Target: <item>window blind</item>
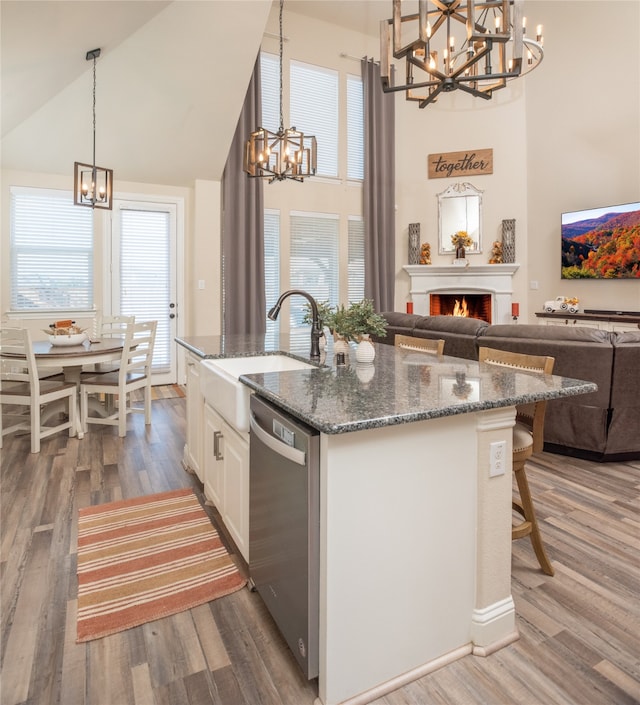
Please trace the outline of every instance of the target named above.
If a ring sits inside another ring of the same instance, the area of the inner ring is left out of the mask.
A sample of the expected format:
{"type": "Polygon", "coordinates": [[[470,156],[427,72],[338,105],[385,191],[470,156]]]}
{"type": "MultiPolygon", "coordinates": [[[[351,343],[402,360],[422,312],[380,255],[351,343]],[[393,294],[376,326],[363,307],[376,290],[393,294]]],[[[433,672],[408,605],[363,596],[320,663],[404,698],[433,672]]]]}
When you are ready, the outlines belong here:
{"type": "Polygon", "coordinates": [[[171,335],[169,318],[170,274],[170,213],[166,211],[155,211],[137,210],[122,208],[120,212],[120,253],[121,271],[120,294],[120,312],[124,315],[135,315],[136,321],[157,320],[157,328],[152,367],[155,372],[167,371],[170,366],[170,355],[171,335]]]}
{"type": "MultiPolygon", "coordinates": [[[[290,219],[291,238],[290,247],[290,279],[291,287],[306,290],[318,301],[327,301],[334,306],[338,303],[338,288],[339,260],[338,253],[339,231],[339,219],[337,214],[325,214],[292,212],[290,219]]],[[[291,328],[304,325],[302,321],[305,311],[304,300],[299,297],[290,297],[291,328]]]]}
{"type": "Polygon", "coordinates": [[[328,69],[298,62],[291,62],[290,67],[290,125],[309,135],[315,135],[317,142],[317,176],[338,177],[338,108],[339,102],[338,73],[328,69]]]}
{"type": "Polygon", "coordinates": [[[364,121],[363,88],[362,78],[348,74],[347,79],[347,178],[354,180],[363,180],[364,176],[364,121]]]}
{"type": "Polygon", "coordinates": [[[280,120],[279,113],[279,82],[280,80],[279,57],[270,53],[261,52],[260,57],[261,85],[262,119],[262,124],[259,126],[274,132],[278,132],[280,120]]]}
{"type": "Polygon", "coordinates": [[[348,299],[349,303],[361,301],[364,297],[364,245],[365,241],[364,236],[364,222],[362,217],[358,216],[350,216],[348,220],[348,299]]]}
{"type": "MultiPolygon", "coordinates": [[[[277,302],[280,292],[280,214],[278,210],[266,209],[264,215],[264,256],[266,312],[277,302]]],[[[266,325],[266,340],[270,343],[276,344],[279,334],[279,319],[272,321],[267,318],[266,325]]]]}
{"type": "Polygon", "coordinates": [[[10,239],[10,295],[11,309],[15,311],[30,311],[91,310],[93,306],[93,209],[74,206],[71,192],[36,189],[11,188],[10,239]]]}

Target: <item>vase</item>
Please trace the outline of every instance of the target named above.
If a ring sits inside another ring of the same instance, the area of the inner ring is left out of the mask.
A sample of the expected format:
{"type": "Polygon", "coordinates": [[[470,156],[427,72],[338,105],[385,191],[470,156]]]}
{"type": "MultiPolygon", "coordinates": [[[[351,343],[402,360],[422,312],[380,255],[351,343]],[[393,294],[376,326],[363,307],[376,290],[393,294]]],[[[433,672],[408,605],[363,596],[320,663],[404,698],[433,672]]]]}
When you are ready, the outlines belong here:
{"type": "Polygon", "coordinates": [[[334,357],[339,353],[344,353],[347,359],[350,351],[348,341],[339,334],[334,332],[333,336],[334,340],[333,349],[334,357]]]}
{"type": "Polygon", "coordinates": [[[374,361],[375,355],[375,348],[373,342],[370,340],[368,335],[361,336],[361,338],[356,348],[356,362],[362,364],[368,364],[374,361]]]}
{"type": "Polygon", "coordinates": [[[465,247],[461,245],[458,245],[456,249],[456,259],[465,259],[465,247]]]}

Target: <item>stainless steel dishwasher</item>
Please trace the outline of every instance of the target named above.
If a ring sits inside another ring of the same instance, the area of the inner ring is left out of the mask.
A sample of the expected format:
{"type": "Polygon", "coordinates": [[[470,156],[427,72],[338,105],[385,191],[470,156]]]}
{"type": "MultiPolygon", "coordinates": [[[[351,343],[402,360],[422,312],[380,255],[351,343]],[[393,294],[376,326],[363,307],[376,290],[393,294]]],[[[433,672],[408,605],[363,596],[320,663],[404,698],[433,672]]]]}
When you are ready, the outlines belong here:
{"type": "Polygon", "coordinates": [[[319,525],[319,432],[253,394],[250,403],[250,519],[249,560],[250,577],[307,678],[312,679],[318,675],[319,525]]]}

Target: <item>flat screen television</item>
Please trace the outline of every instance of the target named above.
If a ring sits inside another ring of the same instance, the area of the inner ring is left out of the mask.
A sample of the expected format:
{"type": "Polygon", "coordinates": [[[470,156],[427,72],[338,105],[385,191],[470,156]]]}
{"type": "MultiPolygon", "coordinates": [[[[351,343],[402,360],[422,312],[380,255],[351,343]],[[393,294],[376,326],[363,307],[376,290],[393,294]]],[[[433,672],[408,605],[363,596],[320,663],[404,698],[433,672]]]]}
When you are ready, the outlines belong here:
{"type": "Polygon", "coordinates": [[[562,252],[561,279],[617,279],[640,278],[640,202],[562,213],[561,224],[562,252]]]}

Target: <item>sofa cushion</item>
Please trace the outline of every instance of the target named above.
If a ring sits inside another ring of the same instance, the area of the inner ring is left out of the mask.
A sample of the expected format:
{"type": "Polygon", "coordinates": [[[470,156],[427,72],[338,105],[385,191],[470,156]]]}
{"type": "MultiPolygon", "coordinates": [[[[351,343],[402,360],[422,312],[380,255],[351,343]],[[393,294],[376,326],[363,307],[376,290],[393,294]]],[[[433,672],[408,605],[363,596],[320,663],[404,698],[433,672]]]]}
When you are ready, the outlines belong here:
{"type": "Polygon", "coordinates": [[[487,328],[490,325],[485,321],[474,318],[455,316],[437,315],[439,316],[423,316],[419,317],[415,324],[416,330],[433,330],[475,336],[480,331],[487,328]]]}
{"type": "Polygon", "coordinates": [[[486,322],[478,319],[452,316],[422,316],[416,322],[413,333],[415,337],[431,339],[445,339],[444,355],[470,359],[477,359],[476,335],[489,326],[486,322]]]}

